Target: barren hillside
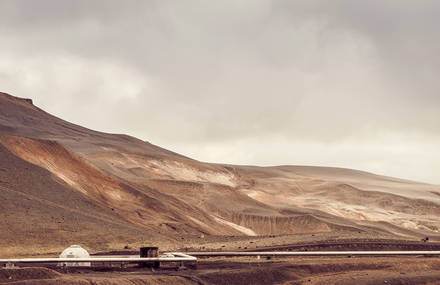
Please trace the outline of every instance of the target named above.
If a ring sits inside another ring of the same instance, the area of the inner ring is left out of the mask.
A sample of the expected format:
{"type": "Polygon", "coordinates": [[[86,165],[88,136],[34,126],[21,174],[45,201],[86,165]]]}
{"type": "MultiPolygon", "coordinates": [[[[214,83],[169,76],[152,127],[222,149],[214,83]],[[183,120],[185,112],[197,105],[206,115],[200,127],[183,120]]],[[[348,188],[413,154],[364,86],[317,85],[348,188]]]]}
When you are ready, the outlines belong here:
{"type": "Polygon", "coordinates": [[[12,253],[19,252],[18,245],[46,252],[55,251],[70,243],[85,243],[92,248],[119,248],[125,244],[173,242],[184,237],[196,237],[202,235],[268,235],[314,233],[338,233],[363,232],[371,234],[415,238],[427,235],[435,237],[440,229],[440,186],[431,185],[381,176],[359,171],[335,168],[291,166],[267,167],[225,165],[205,163],[194,160],[126,135],[108,134],[90,130],[59,119],[34,106],[31,101],[0,93],[0,196],[2,200],[0,207],[3,218],[0,223],[0,241],[2,248],[12,253]]]}

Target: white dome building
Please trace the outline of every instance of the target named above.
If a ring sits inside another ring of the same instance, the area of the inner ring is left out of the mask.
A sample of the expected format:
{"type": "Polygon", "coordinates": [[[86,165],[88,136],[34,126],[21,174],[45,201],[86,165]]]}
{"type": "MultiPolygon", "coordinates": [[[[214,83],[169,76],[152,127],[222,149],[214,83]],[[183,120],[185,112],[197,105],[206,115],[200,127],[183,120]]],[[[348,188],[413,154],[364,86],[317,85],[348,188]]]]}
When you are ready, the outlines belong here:
{"type": "MultiPolygon", "coordinates": [[[[85,249],[78,245],[71,245],[71,246],[67,248],[61,253],[59,257],[62,258],[88,258],[90,257],[89,253],[85,249]]],[[[61,266],[65,266],[69,267],[69,266],[73,267],[76,266],[89,267],[91,266],[91,262],[62,262],[57,265],[61,266]]]]}

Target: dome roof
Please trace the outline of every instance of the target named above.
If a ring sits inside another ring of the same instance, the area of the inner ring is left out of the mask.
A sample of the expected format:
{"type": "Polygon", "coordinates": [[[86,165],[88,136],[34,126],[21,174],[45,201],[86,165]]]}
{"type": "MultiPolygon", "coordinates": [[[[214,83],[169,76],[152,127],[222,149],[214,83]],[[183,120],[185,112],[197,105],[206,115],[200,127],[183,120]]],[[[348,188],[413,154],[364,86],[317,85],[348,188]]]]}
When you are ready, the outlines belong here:
{"type": "Polygon", "coordinates": [[[60,254],[60,258],[79,258],[90,257],[89,253],[85,249],[78,245],[71,245],[71,246],[67,248],[60,254]]]}
{"type": "MultiPolygon", "coordinates": [[[[78,245],[71,245],[71,246],[67,248],[61,253],[59,257],[62,258],[88,258],[90,257],[89,253],[85,249],[78,245]]],[[[59,264],[61,266],[89,266],[92,264],[89,262],[64,262],[59,264]]]]}

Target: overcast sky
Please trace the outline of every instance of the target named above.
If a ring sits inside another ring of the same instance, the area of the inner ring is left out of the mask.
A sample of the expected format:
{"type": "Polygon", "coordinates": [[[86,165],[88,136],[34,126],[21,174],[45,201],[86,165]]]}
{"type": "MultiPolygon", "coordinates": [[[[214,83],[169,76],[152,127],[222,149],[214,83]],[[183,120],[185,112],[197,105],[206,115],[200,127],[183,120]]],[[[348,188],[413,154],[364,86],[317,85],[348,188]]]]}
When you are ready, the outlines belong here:
{"type": "Polygon", "coordinates": [[[347,167],[398,177],[440,184],[440,1],[406,0],[386,1],[327,1],[236,1],[89,1],[54,1],[0,0],[0,90],[21,97],[31,97],[36,105],[61,118],[96,130],[128,134],[202,161],[239,164],[272,165],[291,164],[347,167]]]}

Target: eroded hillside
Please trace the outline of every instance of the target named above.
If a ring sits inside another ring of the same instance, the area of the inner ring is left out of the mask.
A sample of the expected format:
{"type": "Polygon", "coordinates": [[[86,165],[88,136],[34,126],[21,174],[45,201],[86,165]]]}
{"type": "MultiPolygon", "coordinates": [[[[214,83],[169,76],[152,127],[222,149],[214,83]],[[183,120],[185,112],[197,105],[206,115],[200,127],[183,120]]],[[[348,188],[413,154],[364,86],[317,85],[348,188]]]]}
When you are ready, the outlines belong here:
{"type": "Polygon", "coordinates": [[[84,240],[94,232],[106,238],[108,244],[122,240],[143,242],[141,240],[175,240],[184,235],[262,235],[312,233],[362,232],[413,237],[437,234],[440,228],[440,187],[345,169],[294,166],[266,167],[222,165],[199,162],[129,136],[108,134],[94,131],[63,121],[35,107],[31,101],[0,93],[0,139],[1,149],[0,172],[0,193],[6,202],[2,206],[7,217],[0,226],[3,240],[8,240],[16,233],[23,233],[21,241],[25,243],[42,236],[65,244],[69,240],[84,240]]]}

